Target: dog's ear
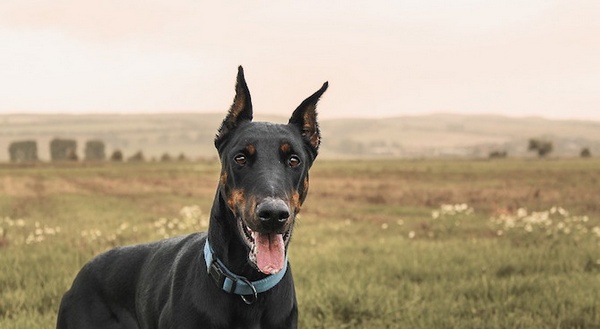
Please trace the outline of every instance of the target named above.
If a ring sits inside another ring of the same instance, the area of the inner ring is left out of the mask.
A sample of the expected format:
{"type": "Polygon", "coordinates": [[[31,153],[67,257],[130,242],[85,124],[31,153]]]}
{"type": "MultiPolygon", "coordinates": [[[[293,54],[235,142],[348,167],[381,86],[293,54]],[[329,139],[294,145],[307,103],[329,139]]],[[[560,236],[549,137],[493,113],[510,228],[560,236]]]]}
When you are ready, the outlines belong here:
{"type": "Polygon", "coordinates": [[[236,84],[236,94],[233,102],[227,115],[223,121],[218,131],[215,141],[215,145],[219,148],[219,146],[227,134],[236,128],[240,123],[252,121],[253,117],[251,98],[245,79],[244,74],[243,67],[239,65],[236,84]]]}
{"type": "Polygon", "coordinates": [[[321,138],[317,117],[316,107],[319,99],[328,87],[328,82],[325,82],[319,90],[303,101],[293,113],[288,123],[299,128],[303,137],[312,147],[315,152],[318,150],[321,138]]]}

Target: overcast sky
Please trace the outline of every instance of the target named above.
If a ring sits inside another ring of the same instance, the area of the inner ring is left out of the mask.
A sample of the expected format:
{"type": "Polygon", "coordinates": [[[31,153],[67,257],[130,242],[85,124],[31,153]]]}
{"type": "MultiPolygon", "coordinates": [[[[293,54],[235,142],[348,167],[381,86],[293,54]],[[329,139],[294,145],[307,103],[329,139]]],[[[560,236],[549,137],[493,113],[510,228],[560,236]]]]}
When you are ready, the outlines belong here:
{"type": "Polygon", "coordinates": [[[287,115],[303,100],[328,80],[331,87],[320,102],[320,116],[325,117],[382,117],[442,112],[494,114],[600,120],[600,0],[487,0],[255,1],[222,2],[193,0],[152,1],[148,0],[19,0],[0,2],[0,113],[47,112],[87,113],[92,112],[222,112],[227,110],[233,98],[237,65],[244,66],[256,112],[287,115]]]}

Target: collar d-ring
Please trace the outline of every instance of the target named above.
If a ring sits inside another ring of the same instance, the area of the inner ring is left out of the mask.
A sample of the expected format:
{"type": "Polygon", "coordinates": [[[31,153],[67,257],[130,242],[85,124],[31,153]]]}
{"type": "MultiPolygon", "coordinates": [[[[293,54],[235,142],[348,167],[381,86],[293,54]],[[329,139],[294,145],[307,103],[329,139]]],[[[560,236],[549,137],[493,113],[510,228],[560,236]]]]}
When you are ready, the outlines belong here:
{"type": "Polygon", "coordinates": [[[257,299],[257,291],[253,283],[248,280],[248,279],[244,277],[240,277],[240,280],[247,284],[252,290],[252,295],[240,295],[240,296],[244,302],[248,305],[250,305],[254,303],[257,299]],[[246,296],[252,296],[252,299],[250,299],[246,296]]]}

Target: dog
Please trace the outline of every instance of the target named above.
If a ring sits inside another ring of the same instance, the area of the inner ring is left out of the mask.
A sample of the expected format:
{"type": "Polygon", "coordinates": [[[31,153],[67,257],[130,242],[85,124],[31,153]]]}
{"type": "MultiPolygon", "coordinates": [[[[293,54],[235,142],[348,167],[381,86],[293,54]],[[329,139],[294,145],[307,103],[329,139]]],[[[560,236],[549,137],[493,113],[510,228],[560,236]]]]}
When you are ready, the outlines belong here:
{"type": "Polygon", "coordinates": [[[298,311],[292,274],[287,258],[288,249],[297,215],[307,195],[309,184],[308,172],[317,155],[321,139],[316,110],[317,103],[328,87],[328,82],[299,105],[286,125],[254,121],[250,94],[241,65],[238,70],[234,101],[219,129],[214,141],[221,161],[221,173],[211,212],[208,231],[150,243],[116,248],[95,257],[80,270],[71,287],[63,296],[58,314],[57,325],[58,329],[125,328],[147,329],[154,328],[297,328],[298,311]]]}

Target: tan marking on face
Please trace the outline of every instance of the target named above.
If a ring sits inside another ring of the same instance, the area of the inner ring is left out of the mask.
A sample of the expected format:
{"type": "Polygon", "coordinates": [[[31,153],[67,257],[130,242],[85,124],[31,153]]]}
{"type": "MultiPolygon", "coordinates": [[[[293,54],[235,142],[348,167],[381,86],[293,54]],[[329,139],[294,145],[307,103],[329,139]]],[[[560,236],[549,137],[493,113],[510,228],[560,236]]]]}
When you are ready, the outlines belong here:
{"type": "Polygon", "coordinates": [[[227,178],[228,176],[226,172],[225,171],[221,173],[220,180],[220,184],[223,186],[225,186],[227,182],[227,178]]]}
{"type": "Polygon", "coordinates": [[[294,213],[296,214],[300,211],[302,204],[300,198],[300,194],[296,191],[294,191],[291,198],[290,202],[291,208],[292,208],[294,213]]]}
{"type": "Polygon", "coordinates": [[[306,177],[304,178],[303,187],[303,195],[306,195],[308,191],[309,186],[309,182],[308,177],[306,177]]]}
{"type": "Polygon", "coordinates": [[[246,203],[245,195],[243,190],[241,189],[233,189],[227,198],[227,203],[230,209],[235,213],[236,213],[236,208],[241,209],[243,209],[246,203]]]}
{"type": "Polygon", "coordinates": [[[282,145],[281,143],[280,149],[282,152],[282,153],[286,154],[290,152],[291,150],[291,145],[288,143],[283,143],[282,145]]]}
{"type": "Polygon", "coordinates": [[[244,217],[247,221],[251,221],[256,218],[255,212],[257,207],[257,200],[255,196],[252,195],[247,198],[246,206],[244,210],[244,217]]]}
{"type": "Polygon", "coordinates": [[[254,145],[253,144],[249,144],[246,146],[246,150],[250,156],[252,156],[256,153],[256,149],[254,145]]]}

